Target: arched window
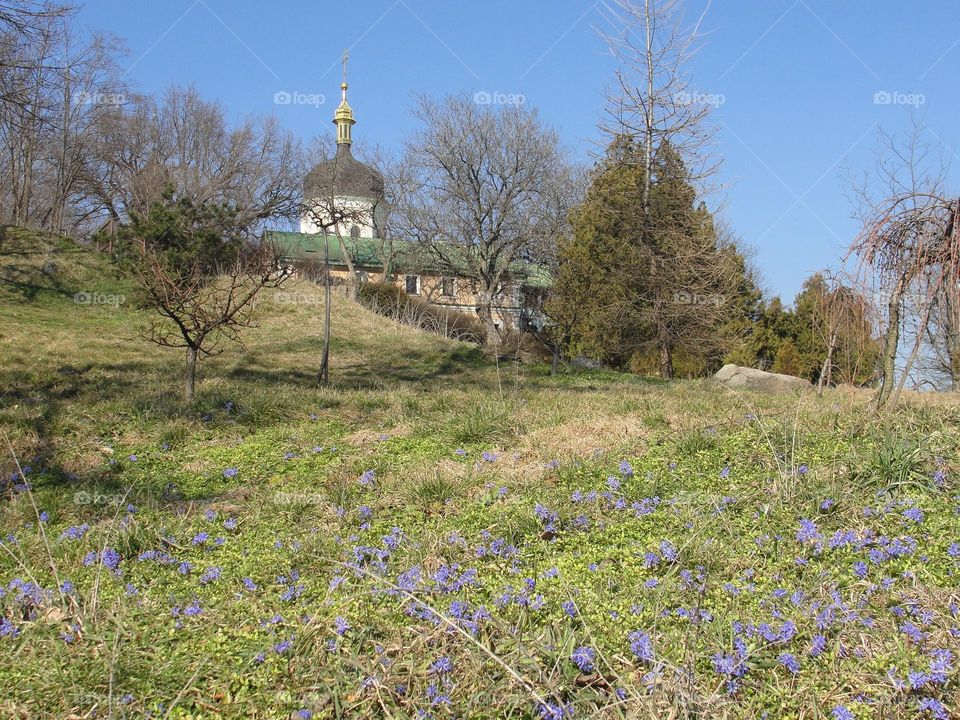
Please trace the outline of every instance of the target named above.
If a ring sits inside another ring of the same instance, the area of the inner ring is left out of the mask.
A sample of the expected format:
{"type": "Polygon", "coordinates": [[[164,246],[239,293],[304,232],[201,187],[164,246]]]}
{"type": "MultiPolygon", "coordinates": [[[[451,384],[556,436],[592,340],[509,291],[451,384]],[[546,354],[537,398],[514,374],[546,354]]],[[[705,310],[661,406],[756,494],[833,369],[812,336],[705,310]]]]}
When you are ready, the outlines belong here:
{"type": "Polygon", "coordinates": [[[351,239],[359,239],[361,231],[359,225],[353,225],[350,229],[350,235],[351,239]]]}

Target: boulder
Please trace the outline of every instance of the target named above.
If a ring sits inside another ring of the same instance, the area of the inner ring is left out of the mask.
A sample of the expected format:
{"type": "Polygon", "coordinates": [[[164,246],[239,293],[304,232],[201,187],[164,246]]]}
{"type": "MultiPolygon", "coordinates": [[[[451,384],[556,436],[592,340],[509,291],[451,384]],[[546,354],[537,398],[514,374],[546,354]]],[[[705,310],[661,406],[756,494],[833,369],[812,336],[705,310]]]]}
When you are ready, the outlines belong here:
{"type": "Polygon", "coordinates": [[[604,362],[580,355],[572,359],[571,363],[575,368],[583,370],[601,370],[605,368],[604,362]]]}
{"type": "Polygon", "coordinates": [[[812,388],[811,383],[804,379],[788,375],[768,372],[757,369],[728,364],[715,374],[714,379],[727,387],[734,389],[749,389],[774,394],[787,394],[797,390],[803,390],[812,388]]]}

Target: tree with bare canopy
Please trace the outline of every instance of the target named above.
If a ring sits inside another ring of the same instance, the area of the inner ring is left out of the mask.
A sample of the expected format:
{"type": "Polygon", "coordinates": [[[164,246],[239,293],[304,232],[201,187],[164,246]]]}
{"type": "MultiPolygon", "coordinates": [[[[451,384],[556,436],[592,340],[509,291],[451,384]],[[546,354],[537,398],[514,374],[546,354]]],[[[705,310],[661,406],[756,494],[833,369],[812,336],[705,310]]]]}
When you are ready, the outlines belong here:
{"type": "MultiPolygon", "coordinates": [[[[939,301],[955,292],[960,278],[960,199],[945,192],[946,166],[941,156],[922,141],[923,126],[916,125],[905,140],[881,133],[882,154],[875,173],[867,176],[855,189],[862,229],[850,247],[850,255],[859,262],[861,271],[877,278],[883,291],[886,319],[881,362],[882,381],[875,403],[877,407],[895,406],[920,353],[939,301]],[[896,377],[902,324],[908,311],[916,316],[913,347],[906,358],[898,381],[896,377]]],[[[950,313],[940,313],[939,320],[946,323],[944,336],[949,339],[956,329],[950,327],[950,313]]]]}
{"type": "Polygon", "coordinates": [[[185,401],[194,402],[197,363],[200,358],[220,352],[223,341],[241,343],[240,330],[251,325],[255,300],[262,288],[279,286],[290,274],[280,263],[279,249],[268,243],[253,243],[245,236],[237,209],[227,205],[197,204],[187,198],[176,199],[169,188],[161,201],[153,203],[145,214],[133,213],[129,224],[121,228],[118,247],[119,261],[139,286],[143,306],[154,313],[140,333],[145,339],[158,345],[186,349],[185,401]]]}
{"type": "Polygon", "coordinates": [[[485,343],[493,348],[500,340],[493,308],[498,294],[502,293],[517,263],[537,256],[540,245],[553,242],[565,220],[565,208],[558,210],[551,184],[564,181],[567,172],[556,132],[541,121],[535,111],[519,106],[480,105],[467,95],[450,96],[438,101],[421,96],[415,113],[424,126],[406,142],[411,174],[415,181],[403,200],[407,231],[443,270],[470,278],[477,284],[477,310],[485,328],[485,343]]]}

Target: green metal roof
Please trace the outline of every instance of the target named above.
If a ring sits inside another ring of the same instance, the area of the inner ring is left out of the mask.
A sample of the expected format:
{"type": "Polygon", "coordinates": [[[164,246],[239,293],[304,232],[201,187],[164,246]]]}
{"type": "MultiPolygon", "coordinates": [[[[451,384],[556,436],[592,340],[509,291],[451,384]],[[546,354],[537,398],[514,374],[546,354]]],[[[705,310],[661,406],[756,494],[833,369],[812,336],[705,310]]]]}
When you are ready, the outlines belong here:
{"type": "MultiPolygon", "coordinates": [[[[338,235],[311,234],[288,231],[267,231],[266,239],[280,247],[284,258],[289,261],[308,260],[323,261],[325,241],[328,248],[329,260],[332,265],[346,266],[338,235]]],[[[415,244],[405,241],[393,241],[394,269],[398,271],[412,270],[442,273],[442,269],[435,258],[431,257],[415,244]]],[[[355,238],[344,235],[342,239],[355,266],[359,268],[382,269],[383,261],[381,256],[383,240],[376,238],[355,238]]],[[[552,284],[552,275],[547,267],[518,260],[510,265],[510,275],[523,279],[523,286],[535,288],[549,288],[552,284]]]]}

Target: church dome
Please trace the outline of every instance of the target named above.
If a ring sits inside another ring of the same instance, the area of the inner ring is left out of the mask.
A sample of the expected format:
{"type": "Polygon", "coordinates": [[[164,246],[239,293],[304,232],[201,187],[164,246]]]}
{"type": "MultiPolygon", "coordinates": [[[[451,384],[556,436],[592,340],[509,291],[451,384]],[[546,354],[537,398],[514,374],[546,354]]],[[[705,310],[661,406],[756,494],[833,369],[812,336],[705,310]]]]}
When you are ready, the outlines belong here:
{"type": "Polygon", "coordinates": [[[380,172],[368,165],[354,158],[349,144],[342,143],[337,145],[337,151],[334,157],[317,165],[307,174],[304,185],[305,194],[308,199],[321,197],[338,196],[354,197],[372,200],[381,200],[384,194],[384,179],[380,172]]]}

